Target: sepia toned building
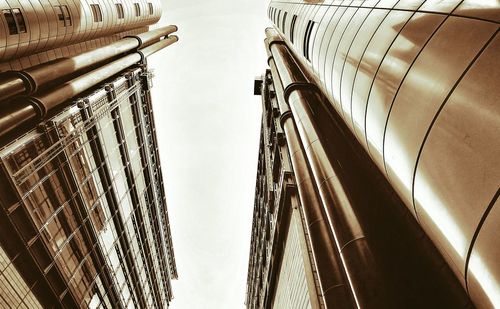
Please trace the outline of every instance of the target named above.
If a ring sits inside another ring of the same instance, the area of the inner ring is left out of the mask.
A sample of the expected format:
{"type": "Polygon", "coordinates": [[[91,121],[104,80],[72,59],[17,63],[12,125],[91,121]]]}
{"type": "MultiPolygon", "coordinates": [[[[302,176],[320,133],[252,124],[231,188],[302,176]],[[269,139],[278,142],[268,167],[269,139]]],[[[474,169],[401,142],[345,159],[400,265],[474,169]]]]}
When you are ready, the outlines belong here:
{"type": "Polygon", "coordinates": [[[171,283],[177,276],[150,92],[154,76],[147,65],[147,57],[176,42],[175,25],[148,31],[148,25],[155,23],[161,15],[160,1],[74,1],[56,4],[33,0],[2,5],[2,22],[0,54],[0,104],[0,308],[167,308],[173,297],[171,283]]]}
{"type": "MultiPolygon", "coordinates": [[[[270,69],[257,91],[272,108],[263,110],[263,127],[269,127],[266,121],[269,112],[278,122],[281,142],[288,149],[290,172],[296,183],[297,203],[280,204],[260,196],[276,196],[279,179],[267,178],[268,186],[261,186],[261,175],[275,171],[275,161],[271,155],[265,165],[259,164],[246,303],[249,308],[428,308],[491,308],[500,306],[500,274],[498,266],[499,244],[498,232],[499,213],[500,145],[497,137],[500,132],[499,82],[500,78],[500,5],[496,2],[466,0],[460,1],[297,1],[270,1],[268,15],[274,26],[266,30],[266,45],[270,69]],[[296,207],[301,215],[304,242],[292,264],[286,250],[292,246],[296,235],[288,231],[279,238],[267,240],[267,228],[279,230],[280,224],[290,225],[289,220],[265,214],[293,212],[296,207]],[[304,301],[279,288],[284,285],[290,290],[300,289],[305,298],[317,301],[304,301]],[[302,268],[296,265],[307,263],[307,249],[311,266],[302,268]],[[287,298],[289,304],[283,305],[282,298],[287,298]]],[[[273,140],[261,143],[261,156],[267,148],[273,149],[273,140]]]]}

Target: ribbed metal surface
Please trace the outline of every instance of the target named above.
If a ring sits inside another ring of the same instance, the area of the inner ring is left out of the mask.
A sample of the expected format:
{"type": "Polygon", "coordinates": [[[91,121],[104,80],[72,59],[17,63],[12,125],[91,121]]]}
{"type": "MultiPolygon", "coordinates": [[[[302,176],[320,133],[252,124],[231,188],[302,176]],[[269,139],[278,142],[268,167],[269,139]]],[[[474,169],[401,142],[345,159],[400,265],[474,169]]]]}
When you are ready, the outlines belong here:
{"type": "Polygon", "coordinates": [[[500,5],[497,1],[407,1],[383,0],[379,1],[329,1],[318,3],[298,1],[272,1],[269,8],[269,16],[294,51],[297,57],[315,77],[317,84],[329,98],[332,105],[385,176],[441,252],[476,304],[479,308],[500,305],[499,270],[495,256],[499,256],[498,229],[493,228],[491,215],[496,214],[500,174],[500,108],[499,102],[500,62],[500,40],[498,36],[500,5]]]}
{"type": "Polygon", "coordinates": [[[24,20],[25,30],[12,34],[9,29],[9,22],[4,13],[0,12],[0,57],[3,61],[28,55],[47,50],[80,42],[87,41],[149,25],[158,21],[161,15],[161,0],[137,0],[133,1],[101,0],[92,1],[86,0],[64,1],[54,2],[41,0],[21,1],[12,1],[0,0],[0,10],[12,10],[19,9],[24,20]],[[59,19],[59,8],[63,4],[68,10],[70,23],[59,19]],[[124,13],[123,18],[119,18],[119,14],[116,4],[121,4],[124,13]],[[135,3],[139,6],[140,13],[137,17],[135,3]],[[153,10],[150,12],[150,3],[153,10]],[[96,14],[101,16],[96,18],[96,14]]]}

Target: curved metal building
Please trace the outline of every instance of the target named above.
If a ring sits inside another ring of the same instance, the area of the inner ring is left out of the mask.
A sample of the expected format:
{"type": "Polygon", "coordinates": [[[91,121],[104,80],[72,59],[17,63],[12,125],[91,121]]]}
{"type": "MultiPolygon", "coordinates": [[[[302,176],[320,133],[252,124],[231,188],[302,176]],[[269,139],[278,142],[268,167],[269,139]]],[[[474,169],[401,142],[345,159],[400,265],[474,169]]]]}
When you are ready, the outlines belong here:
{"type": "MultiPolygon", "coordinates": [[[[361,284],[363,276],[356,267],[378,264],[377,241],[372,238],[360,214],[376,200],[356,202],[355,194],[367,194],[371,191],[393,191],[437,249],[428,249],[429,254],[443,257],[456,279],[463,288],[456,294],[466,293],[478,308],[500,307],[500,231],[498,227],[500,222],[500,87],[500,3],[496,1],[463,0],[433,1],[428,0],[306,1],[283,0],[270,2],[268,13],[276,31],[267,30],[270,68],[276,67],[273,79],[280,79],[283,85],[284,97],[300,136],[303,150],[316,183],[315,187],[324,206],[324,218],[329,224],[355,304],[362,307],[377,298],[363,290],[361,284]],[[340,131],[368,165],[377,166],[381,180],[374,186],[355,192],[366,179],[354,178],[352,188],[340,175],[356,160],[335,155],[335,131],[340,131]],[[366,254],[349,254],[345,249],[360,238],[367,242],[360,250],[366,254]],[[340,240],[347,229],[351,233],[344,244],[340,240]],[[374,255],[360,263],[350,262],[357,258],[374,255]],[[328,184],[331,178],[338,178],[338,184],[328,184]]],[[[379,221],[379,229],[392,229],[393,222],[379,221]]]]}
{"type": "Polygon", "coordinates": [[[50,1],[39,0],[21,1],[8,1],[2,0],[0,4],[0,62],[18,59],[9,63],[0,64],[0,71],[25,68],[62,57],[66,57],[107,44],[120,38],[125,35],[136,34],[147,30],[147,26],[155,23],[161,18],[161,0],[118,0],[114,1],[100,0],[50,1]]]}

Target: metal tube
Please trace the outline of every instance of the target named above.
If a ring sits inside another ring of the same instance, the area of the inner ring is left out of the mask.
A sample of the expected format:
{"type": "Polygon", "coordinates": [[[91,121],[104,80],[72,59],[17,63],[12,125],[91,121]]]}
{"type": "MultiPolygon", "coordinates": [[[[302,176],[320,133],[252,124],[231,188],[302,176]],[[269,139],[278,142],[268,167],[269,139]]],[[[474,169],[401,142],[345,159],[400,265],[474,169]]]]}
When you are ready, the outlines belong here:
{"type": "Polygon", "coordinates": [[[284,88],[284,97],[290,108],[298,133],[299,142],[305,151],[306,160],[312,172],[313,185],[319,194],[323,211],[327,216],[328,227],[334,236],[336,251],[341,257],[358,307],[376,308],[401,307],[404,303],[423,304],[428,300],[443,307],[462,307],[470,302],[454,277],[450,276],[451,272],[442,267],[443,262],[435,248],[430,252],[429,240],[420,232],[413,228],[417,224],[407,220],[408,216],[396,211],[394,207],[400,206],[392,194],[387,192],[388,186],[370,172],[375,169],[366,158],[366,154],[355,152],[359,149],[351,144],[353,137],[346,134],[338,119],[333,116],[324,104],[325,99],[315,84],[309,82],[286,45],[272,29],[265,32],[275,39],[269,45],[280,78],[284,88]]]}
{"type": "Polygon", "coordinates": [[[104,61],[135,49],[150,45],[160,40],[160,38],[168,35],[178,30],[176,26],[171,25],[143,33],[133,36],[126,37],[114,43],[68,58],[61,58],[54,61],[29,68],[20,72],[9,72],[10,75],[0,85],[0,102],[18,95],[28,95],[35,92],[39,88],[48,83],[66,78],[72,74],[81,70],[89,68],[104,61]],[[56,71],[58,74],[51,74],[56,71]],[[29,83],[25,82],[29,79],[29,83]]]}
{"type": "Polygon", "coordinates": [[[11,111],[3,111],[0,115],[0,137],[15,128],[35,118],[43,118],[47,112],[71,98],[87,90],[112,76],[137,63],[143,61],[145,57],[149,56],[165,47],[170,45],[178,41],[178,36],[171,36],[167,38],[151,45],[142,50],[133,53],[107,64],[67,82],[53,89],[44,91],[31,97],[20,99],[11,111]]]}
{"type": "MultiPolygon", "coordinates": [[[[285,99],[283,86],[273,58],[268,48],[268,62],[272,73],[278,104],[282,116],[280,122],[286,137],[291,161],[295,176],[301,204],[301,208],[309,235],[315,265],[317,270],[320,288],[319,294],[323,299],[326,308],[354,308],[354,302],[340,257],[335,248],[335,242],[330,233],[320,197],[315,187],[313,175],[307,161],[305,153],[301,143],[297,129],[285,99]]],[[[266,42],[267,48],[275,42],[276,36],[268,35],[266,42]]]]}

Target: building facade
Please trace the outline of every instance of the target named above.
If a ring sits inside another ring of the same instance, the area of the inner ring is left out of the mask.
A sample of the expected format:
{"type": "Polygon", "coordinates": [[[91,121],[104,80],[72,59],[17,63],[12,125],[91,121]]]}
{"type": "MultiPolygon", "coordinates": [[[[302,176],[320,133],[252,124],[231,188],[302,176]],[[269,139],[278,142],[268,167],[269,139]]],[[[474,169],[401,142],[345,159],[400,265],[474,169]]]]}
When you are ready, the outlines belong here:
{"type": "Polygon", "coordinates": [[[247,308],[266,308],[268,303],[273,302],[275,308],[316,308],[318,300],[316,289],[311,253],[306,240],[303,217],[299,209],[300,204],[286,140],[280,124],[280,114],[271,72],[268,70],[264,76],[256,81],[255,93],[262,96],[263,111],[259,151],[255,199],[254,207],[246,302],[247,308]]]}
{"type": "Polygon", "coordinates": [[[0,72],[11,70],[18,70],[30,67],[62,57],[68,57],[109,44],[127,35],[132,35],[147,31],[149,25],[156,23],[161,18],[161,0],[116,1],[102,0],[88,0],[56,1],[31,0],[27,1],[0,1],[1,16],[0,37],[0,72]]]}
{"type": "MultiPolygon", "coordinates": [[[[14,15],[16,28],[21,24],[15,12],[21,12],[27,31],[53,27],[52,22],[60,21],[76,27],[61,32],[55,31],[55,42],[40,45],[47,35],[30,40],[27,47],[18,42],[17,54],[0,58],[6,67],[17,70],[0,73],[2,106],[0,110],[0,308],[167,308],[173,297],[171,283],[177,274],[151,101],[152,74],[147,66],[146,57],[177,41],[177,37],[168,35],[177,30],[174,25],[147,32],[147,26],[158,20],[161,13],[159,1],[139,2],[106,1],[78,2],[79,12],[72,3],[46,6],[40,11],[41,0],[3,8],[3,23],[10,23],[8,14],[14,15]],[[39,14],[48,11],[63,12],[36,23],[28,5],[39,14]],[[43,61],[41,54],[48,56],[53,55],[58,60],[49,62],[43,61]],[[88,44],[88,48],[74,49],[74,44],[88,44]],[[94,21],[102,25],[91,31],[94,21]],[[28,64],[21,59],[39,59],[28,64]]],[[[10,48],[8,43],[2,53],[10,48]]]]}
{"type": "MultiPolygon", "coordinates": [[[[268,15],[275,28],[267,30],[267,43],[272,79],[280,81],[281,91],[276,91],[276,98],[284,102],[280,107],[280,124],[287,140],[296,139],[298,146],[291,158],[308,238],[317,274],[319,305],[327,307],[429,307],[453,307],[472,306],[490,308],[500,306],[498,222],[500,147],[498,140],[500,117],[498,82],[500,78],[499,4],[495,2],[473,1],[375,1],[270,1],[268,15]],[[332,261],[324,262],[324,248],[332,248],[332,261]],[[317,221],[326,223],[321,234],[317,221]]],[[[271,300],[262,307],[274,307],[271,300]]]]}

